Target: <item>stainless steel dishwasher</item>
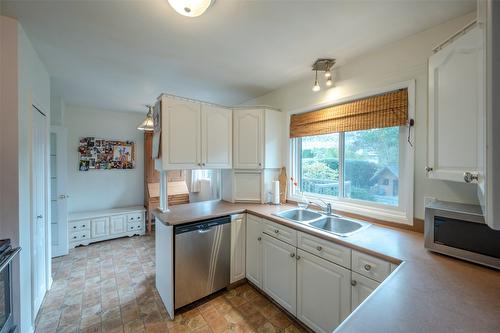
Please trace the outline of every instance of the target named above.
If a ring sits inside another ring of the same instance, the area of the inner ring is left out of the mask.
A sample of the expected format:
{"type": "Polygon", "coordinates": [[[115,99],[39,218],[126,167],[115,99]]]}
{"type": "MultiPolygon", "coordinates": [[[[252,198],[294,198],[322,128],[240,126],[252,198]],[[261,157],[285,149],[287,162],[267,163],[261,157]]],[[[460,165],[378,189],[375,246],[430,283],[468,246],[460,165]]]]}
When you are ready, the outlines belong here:
{"type": "Polygon", "coordinates": [[[175,227],[175,293],[174,299],[175,309],[191,303],[228,286],[230,282],[230,262],[231,220],[229,216],[208,220],[196,223],[175,227]]]}

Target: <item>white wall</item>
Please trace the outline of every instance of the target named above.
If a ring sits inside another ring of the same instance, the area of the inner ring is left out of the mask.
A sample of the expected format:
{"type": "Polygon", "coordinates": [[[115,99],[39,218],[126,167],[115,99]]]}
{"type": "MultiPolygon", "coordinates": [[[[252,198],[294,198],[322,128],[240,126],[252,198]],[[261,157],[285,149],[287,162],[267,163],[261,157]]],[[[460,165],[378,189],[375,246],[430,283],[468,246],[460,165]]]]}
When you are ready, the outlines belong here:
{"type": "Polygon", "coordinates": [[[327,90],[323,84],[321,92],[315,93],[311,90],[314,78],[313,72],[306,78],[289,84],[268,94],[246,102],[245,104],[270,105],[281,109],[284,113],[296,110],[313,109],[315,105],[330,102],[334,103],[338,99],[360,94],[397,83],[414,79],[416,80],[415,159],[415,178],[414,213],[416,218],[424,218],[424,197],[429,196],[445,200],[469,203],[477,203],[476,189],[474,185],[449,182],[428,179],[425,172],[427,148],[427,60],[435,46],[460,29],[475,18],[475,13],[471,13],[430,29],[372,51],[350,61],[335,70],[335,87],[327,90]]]}
{"type": "Polygon", "coordinates": [[[74,212],[121,207],[133,205],[143,205],[144,185],[144,141],[143,132],[136,130],[137,126],[144,120],[146,114],[92,109],[67,105],[64,114],[64,123],[68,130],[68,212],[74,212]],[[107,139],[132,140],[136,145],[136,168],[129,170],[91,170],[84,172],[78,170],[78,147],[80,137],[92,137],[107,139]]]}
{"type": "MultiPolygon", "coordinates": [[[[41,110],[45,112],[50,122],[50,79],[44,65],[33,48],[30,41],[21,26],[13,19],[1,17],[2,35],[2,44],[0,48],[2,59],[2,119],[0,123],[2,143],[1,198],[2,204],[0,238],[12,238],[13,245],[22,247],[19,259],[15,261],[13,272],[14,313],[16,323],[19,327],[20,332],[32,332],[31,293],[31,254],[30,223],[32,214],[30,205],[31,197],[31,185],[30,181],[31,169],[31,127],[32,105],[36,105],[41,110]],[[9,97],[3,94],[8,91],[9,97]]],[[[48,262],[48,272],[50,275],[50,258],[48,262]]],[[[47,211],[47,218],[50,218],[50,211],[47,211]]]]}

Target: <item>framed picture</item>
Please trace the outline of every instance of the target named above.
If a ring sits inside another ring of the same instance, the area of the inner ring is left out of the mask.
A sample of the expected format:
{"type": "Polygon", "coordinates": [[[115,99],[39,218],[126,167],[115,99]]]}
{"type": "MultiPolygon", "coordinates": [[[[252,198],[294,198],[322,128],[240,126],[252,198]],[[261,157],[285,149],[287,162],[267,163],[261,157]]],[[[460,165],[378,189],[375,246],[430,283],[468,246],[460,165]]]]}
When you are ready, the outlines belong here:
{"type": "Polygon", "coordinates": [[[93,137],[85,137],[80,139],[78,151],[79,153],[79,171],[99,170],[122,169],[133,169],[135,166],[135,145],[133,141],[108,140],[102,139],[97,139],[93,137]]]}

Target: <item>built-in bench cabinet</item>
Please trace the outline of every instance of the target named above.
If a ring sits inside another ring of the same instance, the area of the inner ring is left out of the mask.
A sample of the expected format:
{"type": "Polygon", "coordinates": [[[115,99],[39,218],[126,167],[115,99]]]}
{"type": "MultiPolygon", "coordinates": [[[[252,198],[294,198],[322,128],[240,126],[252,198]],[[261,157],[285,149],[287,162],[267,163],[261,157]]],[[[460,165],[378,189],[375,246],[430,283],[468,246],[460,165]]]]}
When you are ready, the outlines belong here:
{"type": "Polygon", "coordinates": [[[331,332],[358,306],[367,298],[397,266],[381,259],[282,225],[247,213],[246,222],[246,278],[281,306],[310,328],[316,332],[331,332]]]}
{"type": "Polygon", "coordinates": [[[73,248],[80,245],[87,245],[94,242],[126,236],[143,235],[145,231],[145,209],[141,206],[135,206],[133,207],[128,207],[105,210],[82,212],[69,214],[68,223],[68,229],[69,247],[73,248]]]}

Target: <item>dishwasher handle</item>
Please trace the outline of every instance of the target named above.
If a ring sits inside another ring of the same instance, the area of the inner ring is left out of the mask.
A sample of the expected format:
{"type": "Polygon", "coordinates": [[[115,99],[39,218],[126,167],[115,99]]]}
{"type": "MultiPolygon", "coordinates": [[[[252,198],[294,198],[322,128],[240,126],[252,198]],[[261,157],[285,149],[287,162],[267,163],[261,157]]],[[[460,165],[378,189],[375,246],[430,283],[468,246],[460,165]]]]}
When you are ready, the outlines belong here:
{"type": "Polygon", "coordinates": [[[230,216],[226,216],[218,218],[211,219],[189,224],[182,225],[174,227],[174,231],[176,235],[185,233],[190,232],[196,231],[199,233],[205,233],[210,231],[213,227],[231,222],[230,216]]]}

